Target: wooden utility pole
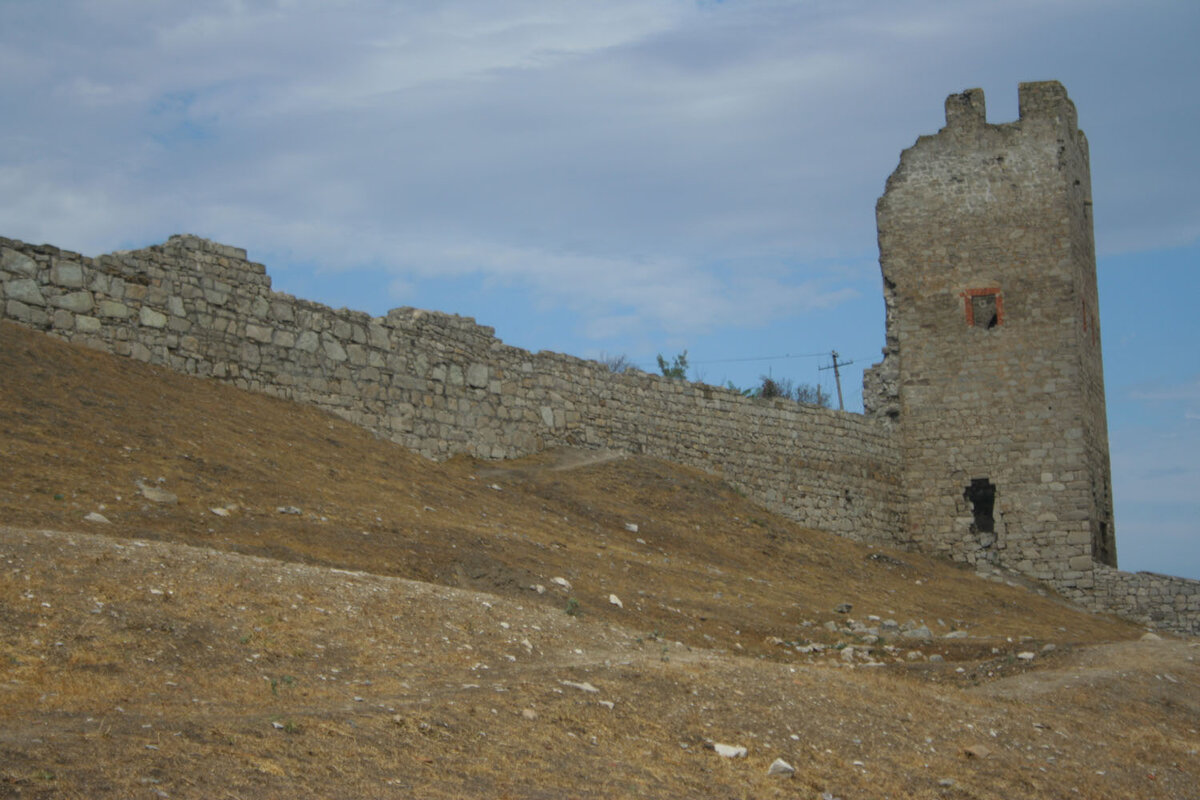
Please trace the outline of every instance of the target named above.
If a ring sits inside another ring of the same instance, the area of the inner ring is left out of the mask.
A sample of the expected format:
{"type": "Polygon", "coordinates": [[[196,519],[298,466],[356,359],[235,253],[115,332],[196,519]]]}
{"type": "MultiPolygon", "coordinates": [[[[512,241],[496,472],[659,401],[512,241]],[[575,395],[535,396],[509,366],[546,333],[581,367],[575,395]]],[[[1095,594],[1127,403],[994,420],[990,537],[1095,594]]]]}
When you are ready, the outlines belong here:
{"type": "Polygon", "coordinates": [[[837,390],[839,405],[839,410],[844,410],[843,395],[840,380],[840,376],[839,367],[849,365],[853,363],[852,361],[838,362],[839,354],[834,349],[831,353],[832,362],[831,366],[819,367],[819,370],[833,369],[834,373],[837,390]]]}

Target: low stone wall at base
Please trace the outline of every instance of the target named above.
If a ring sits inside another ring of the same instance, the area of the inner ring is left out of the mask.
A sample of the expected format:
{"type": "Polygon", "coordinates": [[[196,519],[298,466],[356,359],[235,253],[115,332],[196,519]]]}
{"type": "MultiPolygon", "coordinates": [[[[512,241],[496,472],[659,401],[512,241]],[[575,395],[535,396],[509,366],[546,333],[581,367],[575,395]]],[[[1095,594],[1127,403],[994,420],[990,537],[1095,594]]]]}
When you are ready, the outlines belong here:
{"type": "Polygon", "coordinates": [[[1093,576],[1094,583],[1090,590],[1070,593],[1072,599],[1093,610],[1114,613],[1124,618],[1166,630],[1189,635],[1200,635],[1200,581],[1179,577],[1147,572],[1130,573],[1096,563],[1093,576]]]}

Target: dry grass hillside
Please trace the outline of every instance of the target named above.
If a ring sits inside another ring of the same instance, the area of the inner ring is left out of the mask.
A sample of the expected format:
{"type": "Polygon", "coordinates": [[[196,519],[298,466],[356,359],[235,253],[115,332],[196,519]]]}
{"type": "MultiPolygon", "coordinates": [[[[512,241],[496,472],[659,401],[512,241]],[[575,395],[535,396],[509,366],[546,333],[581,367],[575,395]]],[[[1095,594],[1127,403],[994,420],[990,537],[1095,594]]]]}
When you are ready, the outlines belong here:
{"type": "Polygon", "coordinates": [[[507,463],[430,462],[321,412],[92,352],[0,322],[0,797],[412,797],[611,798],[626,797],[821,798],[1200,797],[1200,649],[1190,640],[1143,641],[1141,628],[1087,613],[1012,581],[988,580],[916,554],[867,548],[774,517],[708,474],[642,458],[565,450],[507,463]],[[723,758],[716,744],[746,747],[745,757],[723,758]],[[796,768],[791,776],[767,774],[775,758],[796,768]]]}

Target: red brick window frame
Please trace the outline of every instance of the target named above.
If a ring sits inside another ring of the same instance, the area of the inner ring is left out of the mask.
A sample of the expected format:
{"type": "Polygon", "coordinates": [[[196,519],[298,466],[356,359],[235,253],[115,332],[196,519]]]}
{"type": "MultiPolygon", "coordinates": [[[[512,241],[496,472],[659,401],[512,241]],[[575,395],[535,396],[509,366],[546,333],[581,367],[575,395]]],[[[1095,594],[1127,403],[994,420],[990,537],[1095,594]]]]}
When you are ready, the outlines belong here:
{"type": "Polygon", "coordinates": [[[961,294],[964,299],[966,321],[969,326],[974,327],[978,326],[993,327],[1003,324],[1004,320],[1004,313],[1002,295],[999,287],[965,289],[961,294]],[[976,318],[989,309],[992,313],[988,319],[976,318]]]}

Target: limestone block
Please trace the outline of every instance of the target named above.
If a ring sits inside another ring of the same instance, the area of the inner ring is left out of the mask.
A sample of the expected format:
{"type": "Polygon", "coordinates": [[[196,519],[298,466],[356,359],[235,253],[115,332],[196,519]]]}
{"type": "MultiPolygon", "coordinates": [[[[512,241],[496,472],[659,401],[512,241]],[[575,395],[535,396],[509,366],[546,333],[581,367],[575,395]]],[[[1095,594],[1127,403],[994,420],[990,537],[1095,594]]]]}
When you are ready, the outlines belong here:
{"type": "Polygon", "coordinates": [[[475,388],[487,388],[489,380],[488,367],[483,364],[474,363],[468,366],[466,373],[466,382],[468,386],[475,388]]]}
{"type": "Polygon", "coordinates": [[[373,322],[368,324],[367,331],[368,343],[373,347],[386,350],[391,348],[389,335],[386,328],[378,323],[373,322]]]}
{"type": "Polygon", "coordinates": [[[49,303],[54,307],[75,313],[87,313],[93,310],[94,305],[92,293],[85,290],[52,297],[49,303]]]}
{"type": "Polygon", "coordinates": [[[35,260],[20,252],[4,246],[0,251],[0,269],[16,274],[31,277],[37,275],[37,264],[35,260]]]}
{"type": "Polygon", "coordinates": [[[262,343],[268,343],[272,342],[274,330],[268,326],[251,323],[246,323],[246,336],[255,341],[262,343]]]}
{"type": "Polygon", "coordinates": [[[91,270],[88,276],[87,287],[91,291],[97,294],[106,295],[110,294],[112,281],[112,277],[98,270],[91,270]]]}
{"type": "Polygon", "coordinates": [[[129,317],[129,308],[122,303],[110,300],[101,300],[97,305],[97,313],[102,317],[123,319],[129,317]]]}
{"type": "Polygon", "coordinates": [[[148,306],[142,306],[139,311],[139,321],[142,326],[153,328],[162,328],[166,327],[167,319],[166,315],[148,306]]]}
{"type": "Polygon", "coordinates": [[[291,303],[280,300],[277,300],[270,303],[270,316],[276,320],[289,322],[294,320],[295,316],[293,307],[291,303]]]}
{"type": "Polygon", "coordinates": [[[46,306],[45,300],[41,290],[36,281],[30,278],[21,278],[8,281],[5,285],[5,293],[8,299],[18,301],[28,306],[46,306]]]}
{"type": "Polygon", "coordinates": [[[66,261],[56,258],[52,262],[50,273],[50,282],[64,288],[82,288],[84,284],[84,273],[81,265],[76,262],[66,261]]]}
{"type": "Polygon", "coordinates": [[[1075,556],[1070,558],[1068,563],[1071,570],[1086,571],[1091,570],[1093,562],[1091,556],[1083,555],[1085,556],[1075,556]]]}
{"type": "Polygon", "coordinates": [[[169,313],[174,316],[179,317],[185,316],[185,308],[183,298],[176,296],[171,296],[167,298],[166,305],[169,313]]]}
{"type": "Polygon", "coordinates": [[[332,361],[339,362],[343,362],[347,360],[348,356],[346,351],[338,341],[326,335],[322,335],[322,348],[326,357],[332,361]]]}
{"type": "Polygon", "coordinates": [[[102,329],[101,321],[95,317],[83,315],[76,315],[74,319],[75,330],[81,333],[97,333],[102,329]]]}
{"type": "Polygon", "coordinates": [[[319,345],[319,337],[313,330],[305,330],[300,333],[296,340],[295,349],[307,353],[315,353],[319,345]]]}

